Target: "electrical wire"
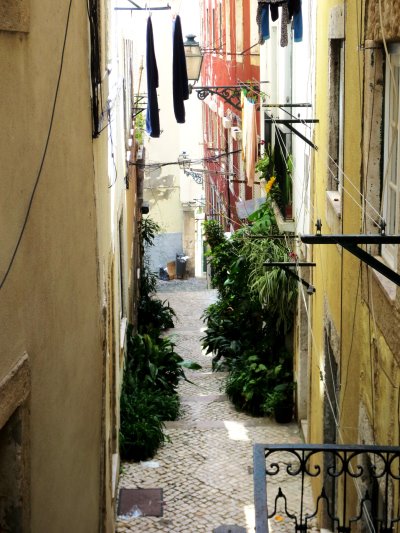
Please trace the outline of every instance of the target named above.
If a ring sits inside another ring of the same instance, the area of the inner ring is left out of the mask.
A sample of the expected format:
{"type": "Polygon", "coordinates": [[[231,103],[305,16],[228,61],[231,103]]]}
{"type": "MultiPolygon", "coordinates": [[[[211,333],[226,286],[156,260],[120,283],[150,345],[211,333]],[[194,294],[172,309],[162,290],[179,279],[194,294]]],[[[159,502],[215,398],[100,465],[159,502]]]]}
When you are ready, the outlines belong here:
{"type": "Polygon", "coordinates": [[[66,44],[69,26],[71,9],[72,5],[72,0],[69,0],[69,4],[61,54],[60,64],[51,114],[49,127],[46,138],[45,144],[41,158],[38,172],[35,180],[33,189],[30,197],[22,226],[13,252],[6,270],[0,282],[0,290],[2,289],[9,275],[18,251],[27,225],[36,191],[42,174],[53,126],[56,107],[58,99],[61,77],[63,69],[66,44]]]}
{"type": "MultiPolygon", "coordinates": [[[[145,163],[129,162],[129,165],[138,167],[139,168],[149,170],[158,170],[166,166],[179,165],[182,163],[177,160],[176,161],[166,162],[161,163],[157,162],[151,163],[145,163]]],[[[226,153],[226,152],[216,155],[204,158],[198,159],[188,160],[183,163],[190,165],[195,164],[201,164],[207,162],[211,162],[216,161],[221,158],[229,154],[239,153],[240,150],[230,152],[226,153]]]]}

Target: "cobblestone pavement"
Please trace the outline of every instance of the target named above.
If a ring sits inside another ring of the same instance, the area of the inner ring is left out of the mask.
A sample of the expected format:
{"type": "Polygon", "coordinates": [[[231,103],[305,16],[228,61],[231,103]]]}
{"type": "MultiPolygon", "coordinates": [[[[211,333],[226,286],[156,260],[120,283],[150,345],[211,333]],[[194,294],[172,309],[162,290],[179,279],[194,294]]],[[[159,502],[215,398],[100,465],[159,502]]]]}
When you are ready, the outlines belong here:
{"type": "MultiPolygon", "coordinates": [[[[254,532],[252,445],[256,443],[301,443],[300,433],[296,424],[279,425],[267,418],[253,418],[235,410],[220,389],[226,374],[211,372],[211,357],[202,352],[200,342],[204,325],[200,319],[204,309],[216,299],[215,291],[207,290],[204,280],[177,280],[159,283],[160,298],[167,299],[177,314],[176,328],[171,331],[178,352],[182,357],[196,361],[203,366],[200,371],[187,371],[187,377],[192,383],[182,382],[179,389],[185,413],[179,421],[165,423],[171,442],[162,447],[152,461],[141,463],[123,463],[119,488],[163,488],[163,517],[117,518],[116,531],[142,533],[164,532],[177,533],[211,533],[213,529],[223,524],[237,525],[246,528],[246,532],[254,532]]],[[[280,516],[278,521],[270,525],[272,531],[289,531],[289,526],[280,516]]],[[[293,501],[298,501],[299,487],[292,482],[290,491],[293,501]]]]}

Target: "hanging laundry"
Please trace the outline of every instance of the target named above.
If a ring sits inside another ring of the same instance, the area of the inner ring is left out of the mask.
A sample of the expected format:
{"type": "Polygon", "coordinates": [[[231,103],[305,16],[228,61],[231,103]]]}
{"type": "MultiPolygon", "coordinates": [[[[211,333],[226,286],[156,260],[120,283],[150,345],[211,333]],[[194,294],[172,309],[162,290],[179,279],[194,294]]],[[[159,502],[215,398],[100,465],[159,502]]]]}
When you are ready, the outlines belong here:
{"type": "Polygon", "coordinates": [[[245,164],[245,174],[247,181],[247,185],[251,187],[254,185],[255,165],[257,159],[258,153],[257,127],[256,104],[248,100],[242,91],[241,99],[242,105],[242,158],[245,164]]]}
{"type": "Polygon", "coordinates": [[[270,38],[269,25],[269,11],[270,7],[268,4],[259,2],[258,6],[256,19],[259,30],[259,43],[262,44],[268,39],[270,38]]]}
{"type": "Polygon", "coordinates": [[[160,128],[157,89],[159,84],[158,75],[158,71],[154,47],[153,28],[152,26],[151,17],[148,16],[146,34],[146,61],[147,83],[147,94],[148,100],[146,118],[146,132],[152,137],[160,137],[160,128]]]}
{"type": "Polygon", "coordinates": [[[279,15],[278,4],[276,4],[272,3],[270,7],[271,13],[271,18],[274,23],[277,19],[278,21],[279,15]]]}
{"type": "Polygon", "coordinates": [[[289,17],[292,18],[294,14],[299,12],[301,9],[301,0],[288,0],[288,3],[289,17]]]}
{"type": "Polygon", "coordinates": [[[289,21],[289,14],[287,2],[286,2],[282,4],[281,30],[281,39],[280,43],[281,47],[286,47],[288,44],[288,32],[287,28],[289,21]]]}
{"type": "Polygon", "coordinates": [[[271,20],[274,21],[278,20],[279,16],[279,7],[282,7],[281,18],[281,36],[280,45],[285,48],[288,44],[288,31],[287,27],[293,17],[294,41],[299,43],[302,39],[303,28],[302,30],[302,21],[301,0],[258,0],[258,5],[256,19],[259,30],[259,43],[262,44],[270,37],[269,26],[269,13],[271,16],[271,20]]]}
{"type": "Polygon", "coordinates": [[[185,123],[185,113],[184,100],[189,99],[189,92],[187,72],[186,61],[182,33],[180,17],[177,15],[173,23],[173,100],[175,117],[178,123],[185,123]]]}
{"type": "Polygon", "coordinates": [[[289,12],[289,16],[293,16],[294,41],[295,42],[301,42],[303,37],[303,30],[302,11],[301,0],[289,0],[288,2],[289,12]],[[290,14],[292,10],[292,15],[290,14]]]}

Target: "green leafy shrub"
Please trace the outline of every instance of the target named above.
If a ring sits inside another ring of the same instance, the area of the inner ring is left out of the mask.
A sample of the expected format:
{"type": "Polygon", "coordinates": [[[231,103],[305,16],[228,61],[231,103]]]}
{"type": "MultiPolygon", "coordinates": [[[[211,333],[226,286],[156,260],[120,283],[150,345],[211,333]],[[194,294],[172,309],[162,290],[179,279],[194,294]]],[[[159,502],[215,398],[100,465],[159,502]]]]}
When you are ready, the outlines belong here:
{"type": "Polygon", "coordinates": [[[290,407],[293,403],[293,395],[295,386],[294,382],[289,381],[279,383],[267,392],[262,408],[263,412],[268,415],[272,415],[277,407],[288,404],[290,407]]]}
{"type": "Polygon", "coordinates": [[[293,384],[292,379],[291,358],[289,354],[286,350],[282,350],[278,355],[271,353],[267,355],[261,356],[253,354],[243,356],[241,359],[237,360],[226,381],[226,393],[237,409],[244,411],[254,416],[270,415],[277,404],[285,398],[284,394],[293,384]]]}
{"type": "Polygon", "coordinates": [[[120,407],[121,424],[120,429],[120,451],[123,458],[137,461],[152,457],[160,445],[164,443],[166,438],[163,428],[163,420],[175,420],[180,414],[180,400],[176,391],[180,377],[184,377],[183,365],[185,361],[174,351],[174,345],[168,338],[154,337],[147,334],[133,334],[133,329],[130,325],[128,332],[127,354],[125,368],[120,407]]]}
{"type": "Polygon", "coordinates": [[[176,391],[180,378],[185,378],[183,367],[184,360],[179,354],[175,352],[173,343],[169,338],[153,337],[147,334],[134,334],[130,326],[128,333],[128,351],[126,363],[126,371],[135,376],[140,382],[156,389],[163,390],[169,393],[176,391]]]}
{"type": "Polygon", "coordinates": [[[138,461],[152,458],[159,447],[168,440],[164,432],[163,420],[174,420],[180,415],[180,408],[179,397],[174,394],[168,394],[153,387],[143,386],[135,376],[126,371],[124,378],[121,399],[120,453],[123,459],[138,461]]]}
{"type": "Polygon", "coordinates": [[[176,315],[174,311],[166,301],[162,301],[154,297],[141,297],[139,302],[138,311],[138,330],[141,332],[145,332],[154,331],[156,335],[160,332],[174,327],[174,322],[173,320],[176,315]]]}
{"type": "Polygon", "coordinates": [[[229,376],[226,381],[226,393],[237,408],[255,415],[270,414],[275,400],[280,392],[280,383],[292,383],[292,358],[285,350],[286,338],[292,327],[297,297],[297,282],[278,267],[265,269],[264,262],[288,261],[291,253],[286,239],[277,239],[273,237],[278,231],[270,198],[249,218],[250,224],[235,232],[229,240],[225,238],[222,230],[209,223],[210,237],[206,231],[206,239],[210,239],[209,259],[211,264],[213,285],[218,289],[218,301],[207,309],[203,316],[207,326],[202,339],[203,348],[213,355],[213,370],[229,370],[229,376]]]}
{"type": "Polygon", "coordinates": [[[156,336],[162,331],[174,327],[173,319],[177,316],[174,311],[166,301],[162,301],[155,296],[157,284],[157,275],[151,271],[146,250],[154,244],[154,240],[156,236],[160,231],[161,227],[150,218],[142,219],[140,227],[140,233],[142,260],[142,265],[140,279],[140,295],[138,305],[138,328],[139,332],[144,333],[154,332],[156,336]]]}
{"type": "Polygon", "coordinates": [[[159,446],[169,440],[164,431],[164,421],[177,419],[181,413],[180,401],[177,392],[178,383],[181,378],[185,379],[184,368],[197,369],[201,366],[185,360],[175,351],[175,346],[171,339],[161,336],[161,330],[173,327],[174,312],[167,303],[156,298],[157,277],[150,269],[145,253],[145,247],[153,244],[154,238],[161,228],[150,219],[143,220],[140,231],[141,239],[142,265],[140,283],[140,298],[138,310],[138,333],[135,333],[132,325],[128,326],[127,339],[127,350],[120,405],[120,451],[122,459],[138,461],[153,457],[159,446]]]}
{"type": "Polygon", "coordinates": [[[210,246],[211,250],[223,243],[226,239],[224,234],[223,229],[219,223],[215,220],[207,220],[203,222],[203,231],[205,238],[206,243],[210,246]]]}
{"type": "Polygon", "coordinates": [[[269,143],[265,148],[265,152],[258,160],[255,165],[255,170],[261,173],[263,179],[268,180],[275,174],[274,155],[271,148],[271,146],[269,143]]]}
{"type": "Polygon", "coordinates": [[[245,411],[255,416],[259,416],[263,414],[262,406],[264,402],[272,381],[273,369],[269,369],[260,359],[258,355],[251,355],[242,359],[230,373],[226,381],[226,393],[237,409],[245,411]]]}

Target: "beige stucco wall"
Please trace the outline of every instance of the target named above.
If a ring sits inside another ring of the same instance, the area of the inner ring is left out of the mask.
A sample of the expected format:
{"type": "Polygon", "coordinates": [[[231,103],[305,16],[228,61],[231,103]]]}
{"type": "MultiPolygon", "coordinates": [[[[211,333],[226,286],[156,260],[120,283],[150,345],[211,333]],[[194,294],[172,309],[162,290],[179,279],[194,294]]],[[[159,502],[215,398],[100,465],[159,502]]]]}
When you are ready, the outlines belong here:
{"type": "MultiPolygon", "coordinates": [[[[99,530],[100,523],[108,522],[108,531],[112,526],[112,515],[106,520],[100,515],[101,499],[105,497],[101,477],[110,466],[104,458],[101,440],[106,441],[112,430],[112,420],[107,398],[116,394],[112,379],[105,394],[102,384],[107,376],[106,318],[102,310],[107,294],[106,288],[110,259],[112,225],[107,166],[107,134],[92,142],[89,70],[88,26],[86,4],[73,2],[62,73],[52,132],[29,218],[16,258],[0,294],[0,382],[5,378],[26,351],[31,371],[29,454],[30,458],[31,528],[33,533],[49,531],[86,533],[99,530]]],[[[40,166],[49,128],[59,69],[69,2],[31,1],[29,33],[0,31],[0,82],[2,127],[0,133],[0,240],[2,244],[0,263],[0,279],[4,275],[18,238],[40,166]]],[[[125,196],[120,186],[116,193],[115,205],[123,205],[125,196]]],[[[119,345],[120,339],[117,334],[114,343],[119,345]]],[[[108,282],[116,285],[118,277],[108,282]]]]}

